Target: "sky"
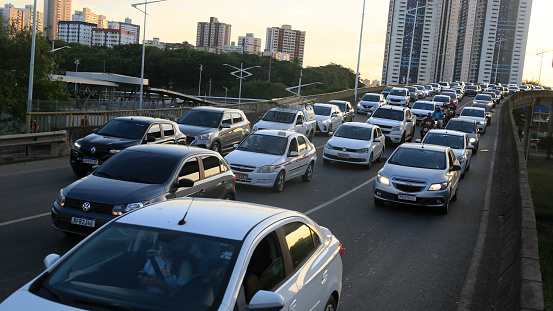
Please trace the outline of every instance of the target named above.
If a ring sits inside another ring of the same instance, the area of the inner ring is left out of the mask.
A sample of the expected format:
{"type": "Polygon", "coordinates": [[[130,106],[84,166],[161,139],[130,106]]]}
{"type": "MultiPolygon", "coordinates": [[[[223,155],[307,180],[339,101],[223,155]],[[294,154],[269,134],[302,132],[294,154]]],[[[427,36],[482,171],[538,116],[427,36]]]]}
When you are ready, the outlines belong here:
{"type": "MultiPolygon", "coordinates": [[[[217,17],[220,23],[231,24],[231,41],[238,42],[238,36],[244,36],[248,33],[253,33],[255,37],[263,39],[261,49],[265,48],[266,28],[271,27],[280,27],[285,24],[291,25],[292,29],[306,31],[304,58],[304,66],[323,66],[334,62],[357,72],[357,67],[362,19],[364,20],[359,70],[361,79],[381,80],[389,1],[381,0],[366,0],[364,18],[363,17],[363,0],[281,0],[277,1],[241,0],[212,0],[194,1],[168,0],[148,5],[148,15],[146,23],[146,41],[156,37],[163,42],[188,42],[195,45],[197,22],[209,22],[210,17],[217,17]]],[[[553,29],[553,0],[533,0],[523,75],[523,79],[540,79],[542,84],[553,86],[553,37],[550,33],[553,29]],[[544,54],[542,66],[542,58],[536,54],[543,51],[552,51],[544,54]]],[[[88,7],[93,13],[106,16],[109,21],[123,21],[128,16],[134,24],[143,25],[145,15],[130,5],[145,0],[72,0],[72,12],[88,7]]],[[[32,4],[32,0],[10,0],[17,8],[32,4]]],[[[37,0],[38,11],[43,11],[44,0],[37,0]]]]}

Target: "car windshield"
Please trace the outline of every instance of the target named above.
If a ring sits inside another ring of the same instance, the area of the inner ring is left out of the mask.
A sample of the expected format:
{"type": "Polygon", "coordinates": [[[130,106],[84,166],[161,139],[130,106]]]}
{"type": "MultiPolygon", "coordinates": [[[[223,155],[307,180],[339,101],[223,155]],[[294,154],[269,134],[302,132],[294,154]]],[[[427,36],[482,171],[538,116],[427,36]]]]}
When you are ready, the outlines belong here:
{"type": "Polygon", "coordinates": [[[476,125],[475,123],[456,121],[451,121],[453,120],[449,121],[446,127],[446,129],[455,130],[464,132],[469,133],[475,133],[477,132],[476,125]]]}
{"type": "Polygon", "coordinates": [[[434,109],[434,105],[430,103],[417,102],[416,101],[412,107],[412,109],[416,109],[425,110],[433,111],[434,109]]]}
{"type": "Polygon", "coordinates": [[[294,122],[296,114],[289,112],[270,110],[263,116],[262,120],[266,121],[290,124],[294,122]]]}
{"type": "Polygon", "coordinates": [[[465,88],[468,89],[475,90],[476,88],[476,86],[472,86],[470,85],[465,88]]]}
{"type": "Polygon", "coordinates": [[[193,109],[187,112],[177,123],[181,124],[198,126],[215,128],[219,127],[222,117],[222,113],[218,111],[195,110],[193,109]]]}
{"type": "Polygon", "coordinates": [[[341,125],[333,136],[338,137],[359,140],[370,141],[371,137],[372,129],[367,127],[353,126],[345,125],[341,125]]]}
{"type": "Polygon", "coordinates": [[[314,106],[314,112],[316,115],[329,116],[330,116],[331,112],[332,109],[330,107],[320,106],[314,106]]]}
{"type": "Polygon", "coordinates": [[[153,153],[128,150],[124,150],[113,156],[95,171],[93,175],[99,177],[146,184],[163,184],[169,179],[179,162],[179,158],[177,157],[158,154],[153,153]]]}
{"type": "Polygon", "coordinates": [[[477,95],[474,99],[474,100],[478,100],[491,101],[492,99],[490,95],[484,94],[481,94],[477,95]]]}
{"type": "Polygon", "coordinates": [[[485,112],[490,112],[491,108],[486,104],[473,104],[472,107],[476,107],[485,109],[487,111],[485,112]]]}
{"type": "Polygon", "coordinates": [[[269,154],[276,155],[284,155],[287,147],[288,141],[287,137],[279,136],[268,135],[258,134],[252,134],[245,139],[236,150],[249,151],[259,153],[269,154]]]}
{"type": "Polygon", "coordinates": [[[95,133],[101,135],[107,136],[124,138],[131,139],[139,139],[143,138],[145,133],[150,124],[138,122],[130,120],[112,120],[106,124],[95,133]]]}
{"type": "Polygon", "coordinates": [[[400,96],[406,96],[406,90],[402,89],[392,89],[389,94],[389,95],[400,96]]]}
{"type": "Polygon", "coordinates": [[[402,110],[384,109],[381,108],[376,110],[376,111],[373,115],[373,117],[378,118],[389,119],[393,120],[402,121],[404,120],[404,113],[402,110]]]}
{"type": "Polygon", "coordinates": [[[328,104],[332,104],[338,106],[342,112],[346,112],[346,103],[342,102],[328,102],[328,104]]]}
{"type": "Polygon", "coordinates": [[[442,93],[444,94],[442,95],[447,96],[451,98],[456,99],[457,97],[456,93],[453,92],[455,91],[447,91],[442,93]]]}
{"type": "Polygon", "coordinates": [[[449,97],[441,96],[438,96],[434,97],[433,101],[438,102],[444,102],[448,103],[450,102],[450,98],[449,97]]]}
{"type": "Polygon", "coordinates": [[[442,170],[446,168],[446,157],[444,151],[437,151],[425,149],[403,148],[398,148],[390,158],[387,163],[392,164],[411,167],[430,169],[437,169],[442,170]]]}
{"type": "Polygon", "coordinates": [[[361,100],[363,101],[367,101],[378,102],[380,101],[380,95],[376,94],[365,94],[362,98],[361,100]]]}
{"type": "Polygon", "coordinates": [[[485,112],[484,110],[470,109],[463,109],[462,113],[461,111],[461,116],[469,116],[485,118],[485,112]]]}
{"type": "Polygon", "coordinates": [[[413,93],[415,93],[419,90],[417,88],[413,87],[406,87],[406,89],[413,93]]]}
{"type": "Polygon", "coordinates": [[[31,291],[40,297],[76,308],[92,310],[168,310],[197,311],[218,309],[236,261],[241,245],[239,241],[218,238],[142,226],[134,226],[117,223],[113,223],[92,237],[74,251],[51,272],[35,282],[31,291]],[[147,281],[157,276],[165,286],[159,286],[147,281]]]}
{"type": "Polygon", "coordinates": [[[430,132],[423,138],[423,143],[428,144],[432,144],[436,145],[447,146],[453,149],[464,149],[464,136],[446,134],[444,133],[434,133],[430,132]]]}
{"type": "Polygon", "coordinates": [[[389,86],[387,87],[382,91],[389,91],[393,89],[393,87],[389,86]]]}

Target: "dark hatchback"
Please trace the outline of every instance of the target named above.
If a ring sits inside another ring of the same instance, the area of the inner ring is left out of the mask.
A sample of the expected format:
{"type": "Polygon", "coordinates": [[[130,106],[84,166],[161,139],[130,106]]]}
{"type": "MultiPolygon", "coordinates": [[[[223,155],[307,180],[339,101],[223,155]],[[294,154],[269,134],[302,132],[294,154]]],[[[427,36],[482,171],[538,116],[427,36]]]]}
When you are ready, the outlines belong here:
{"type": "Polygon", "coordinates": [[[91,174],[61,189],[51,211],[53,227],[66,233],[79,234],[89,234],[112,219],[128,211],[155,203],[179,197],[194,197],[228,199],[235,200],[235,176],[219,153],[202,148],[172,145],[142,145],[127,148],[116,154],[91,174]]]}
{"type": "Polygon", "coordinates": [[[93,133],[83,138],[76,141],[72,147],[70,158],[70,164],[75,174],[82,176],[93,170],[93,166],[102,164],[113,155],[128,147],[143,144],[186,144],[186,136],[181,132],[176,123],[168,120],[148,117],[119,117],[110,121],[93,133]]]}

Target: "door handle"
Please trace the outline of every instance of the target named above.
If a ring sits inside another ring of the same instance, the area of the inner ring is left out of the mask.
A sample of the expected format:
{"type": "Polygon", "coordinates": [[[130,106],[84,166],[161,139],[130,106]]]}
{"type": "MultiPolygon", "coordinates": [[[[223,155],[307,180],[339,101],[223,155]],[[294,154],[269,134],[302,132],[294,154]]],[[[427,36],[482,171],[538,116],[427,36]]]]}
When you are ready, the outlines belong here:
{"type": "Polygon", "coordinates": [[[202,195],[204,195],[206,191],[204,190],[206,189],[202,189],[198,192],[202,195]]]}

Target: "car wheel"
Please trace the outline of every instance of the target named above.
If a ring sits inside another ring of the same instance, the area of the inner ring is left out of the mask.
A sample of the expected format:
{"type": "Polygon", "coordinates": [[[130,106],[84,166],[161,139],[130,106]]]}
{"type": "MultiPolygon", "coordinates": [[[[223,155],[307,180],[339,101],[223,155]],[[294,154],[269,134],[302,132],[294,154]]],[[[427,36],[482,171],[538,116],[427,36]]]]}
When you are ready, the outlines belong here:
{"type": "Polygon", "coordinates": [[[73,167],[73,172],[77,175],[81,177],[84,177],[86,175],[87,171],[77,168],[73,167]]]}
{"type": "Polygon", "coordinates": [[[334,296],[330,296],[329,300],[328,300],[324,309],[324,311],[336,311],[337,309],[337,304],[335,300],[334,296]]]}
{"type": "Polygon", "coordinates": [[[368,162],[365,166],[365,169],[368,170],[372,167],[373,159],[373,153],[371,153],[369,157],[369,161],[368,162]]]}
{"type": "Polygon", "coordinates": [[[323,163],[327,165],[331,163],[331,161],[329,159],[323,158],[323,163]]]}
{"type": "Polygon", "coordinates": [[[314,165],[312,161],[308,166],[303,176],[302,174],[302,179],[304,182],[308,182],[311,181],[313,175],[313,171],[314,165]]]}
{"type": "Polygon", "coordinates": [[[448,214],[449,206],[450,202],[448,201],[444,206],[440,207],[440,213],[446,215],[444,214],[448,214]]]}
{"type": "Polygon", "coordinates": [[[211,151],[212,150],[216,152],[220,153],[220,149],[221,149],[219,142],[217,142],[217,141],[213,143],[211,147],[211,151]]]}
{"type": "Polygon", "coordinates": [[[374,197],[374,202],[375,206],[383,206],[385,202],[381,199],[374,197]]]}
{"type": "Polygon", "coordinates": [[[328,132],[327,131],[328,136],[332,136],[331,135],[330,133],[332,132],[332,123],[329,127],[328,132]]]}
{"type": "Polygon", "coordinates": [[[406,136],[405,138],[405,133],[404,131],[400,140],[400,144],[405,143],[405,140],[406,136]]]}
{"type": "Polygon", "coordinates": [[[451,201],[456,201],[458,197],[459,187],[459,185],[457,185],[457,187],[453,196],[451,199],[451,201]]]}
{"type": "Polygon", "coordinates": [[[284,187],[285,178],[285,174],[284,170],[281,170],[277,176],[273,188],[276,192],[282,192],[284,187]]]}

